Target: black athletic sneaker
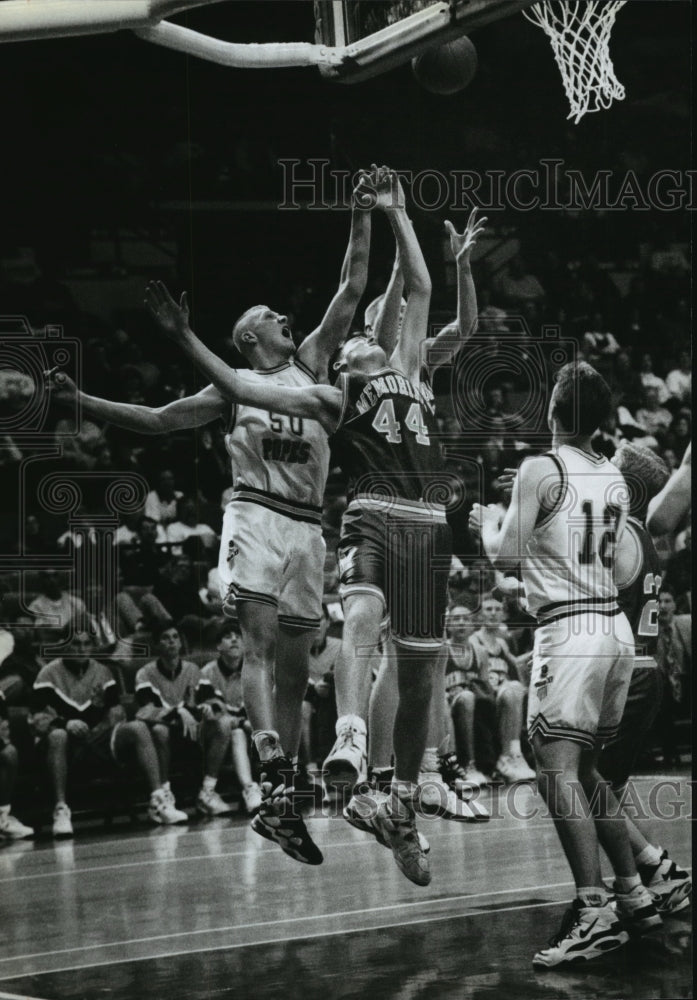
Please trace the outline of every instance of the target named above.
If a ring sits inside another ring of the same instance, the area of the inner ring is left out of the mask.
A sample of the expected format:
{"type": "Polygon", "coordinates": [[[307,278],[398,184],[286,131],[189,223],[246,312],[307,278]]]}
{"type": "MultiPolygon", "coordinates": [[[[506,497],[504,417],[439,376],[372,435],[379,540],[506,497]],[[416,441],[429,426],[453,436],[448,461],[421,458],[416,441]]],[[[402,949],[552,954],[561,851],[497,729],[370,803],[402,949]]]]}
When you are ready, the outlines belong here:
{"type": "Polygon", "coordinates": [[[681,911],[689,906],[692,889],[692,882],[689,873],[680,867],[668,857],[668,852],[663,850],[659,863],[655,865],[651,864],[639,865],[638,869],[643,884],[651,893],[655,907],[659,914],[667,916],[681,911]]]}
{"type": "Polygon", "coordinates": [[[262,803],[251,824],[252,829],[258,834],[277,843],[283,851],[296,861],[317,866],[323,862],[323,855],[311,838],[301,814],[300,807],[302,796],[295,793],[292,784],[294,774],[292,764],[289,759],[284,757],[266,763],[262,772],[262,803]]]}
{"type": "Polygon", "coordinates": [[[585,907],[577,897],[564,915],[559,932],[550,939],[548,947],[534,955],[533,966],[549,968],[562,964],[586,961],[599,957],[624,945],[629,939],[629,935],[622,925],[611,905],[585,907]]]}

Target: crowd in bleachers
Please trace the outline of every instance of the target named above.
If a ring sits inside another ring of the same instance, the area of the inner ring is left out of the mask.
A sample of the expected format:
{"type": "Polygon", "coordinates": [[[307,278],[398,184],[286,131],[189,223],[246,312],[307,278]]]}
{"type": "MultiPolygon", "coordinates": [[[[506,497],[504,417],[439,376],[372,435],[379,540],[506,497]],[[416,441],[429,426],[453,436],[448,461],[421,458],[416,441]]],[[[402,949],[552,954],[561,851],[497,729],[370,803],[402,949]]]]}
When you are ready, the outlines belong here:
{"type": "MultiPolygon", "coordinates": [[[[56,405],[49,410],[42,441],[6,434],[0,441],[0,465],[7,488],[1,491],[0,550],[34,560],[0,575],[3,626],[0,635],[0,828],[8,809],[4,801],[26,770],[46,801],[53,796],[53,832],[68,833],[71,824],[65,778],[105,763],[107,736],[117,758],[140,772],[149,789],[148,815],[158,823],[187,818],[174,801],[168,770],[197,772],[192,800],[208,815],[228,807],[215,788],[228,744],[232,746],[235,777],[248,810],[255,809],[258,793],[249,768],[247,731],[240,687],[241,640],[223,616],[217,576],[217,546],[230,478],[222,421],[196,431],[144,437],[84,418],[79,425],[56,405]],[[99,476],[81,479],[82,502],[70,515],[46,509],[37,486],[48,469],[68,474],[138,472],[150,485],[143,509],[122,517],[112,542],[118,554],[118,579],[112,595],[105,595],[103,580],[75,575],[76,553],[103,545],[103,484],[99,476]],[[83,648],[64,647],[63,629],[78,618],[83,648]],[[40,460],[48,445],[60,445],[60,457],[40,460]],[[156,681],[184,686],[163,695],[156,681]]],[[[473,500],[505,504],[500,475],[545,445],[539,434],[546,408],[526,411],[526,392],[545,402],[554,371],[551,347],[543,355],[551,371],[544,383],[526,384],[526,358],[533,353],[542,324],[554,323],[560,335],[607,377],[615,396],[615,416],[600,429],[594,445],[610,458],[626,439],[659,453],[671,471],[681,463],[691,435],[687,262],[680,246],[656,245],[636,255],[634,277],[623,291],[591,256],[578,261],[539,256],[533,268],[517,255],[494,275],[479,267],[480,331],[471,353],[464,356],[458,376],[463,386],[479,352],[518,358],[518,368],[506,363],[481,386],[483,403],[476,434],[469,434],[467,403],[452,392],[452,374],[440,373],[435,383],[442,429],[462,444],[449,466],[463,501],[452,516],[457,556],[453,563],[447,631],[458,653],[448,652],[448,698],[458,761],[472,782],[485,783],[494,771],[506,777],[506,747],[520,727],[533,624],[517,598],[474,548],[464,525],[473,500]]],[[[1,284],[11,311],[16,300],[35,325],[50,313],[84,342],[83,385],[86,392],[136,404],[159,407],[197,389],[195,375],[148,336],[147,320],[136,315],[131,332],[82,313],[65,288],[34,274],[18,283],[6,272],[1,284]]],[[[680,753],[679,723],[689,712],[679,680],[690,670],[691,588],[691,534],[689,528],[658,540],[664,573],[659,664],[666,679],[666,706],[653,747],[670,764],[680,753]]],[[[341,628],[336,545],[346,492],[339,469],[330,474],[324,505],[326,615],[313,651],[303,739],[304,764],[318,764],[333,740],[333,671],[341,628]]],[[[0,415],[19,413],[34,390],[30,378],[7,369],[0,371],[0,415]]],[[[295,329],[307,334],[309,309],[299,295],[295,329]]],[[[522,780],[519,760],[507,780],[522,780]]]]}

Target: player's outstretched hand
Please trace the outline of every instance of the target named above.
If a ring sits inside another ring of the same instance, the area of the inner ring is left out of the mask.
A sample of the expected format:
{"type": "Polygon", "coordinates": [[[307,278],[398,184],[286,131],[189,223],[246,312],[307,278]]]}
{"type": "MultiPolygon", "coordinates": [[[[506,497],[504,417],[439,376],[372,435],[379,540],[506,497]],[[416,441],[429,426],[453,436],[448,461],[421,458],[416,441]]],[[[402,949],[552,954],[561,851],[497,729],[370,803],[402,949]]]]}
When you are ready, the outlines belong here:
{"type": "Polygon", "coordinates": [[[189,323],[189,310],[187,293],[183,291],[179,303],[174,300],[162,281],[151,281],[146,288],[145,299],[145,304],[153,317],[163,331],[171,338],[175,340],[181,339],[190,330],[189,323]]]}
{"type": "Polygon", "coordinates": [[[458,234],[454,226],[448,219],[444,222],[450,238],[451,249],[456,260],[459,264],[463,259],[468,259],[472,249],[476,244],[478,238],[484,230],[488,217],[477,218],[478,210],[476,206],[471,212],[463,234],[458,234]]]}
{"type": "Polygon", "coordinates": [[[46,390],[50,392],[51,398],[62,403],[70,403],[76,399],[78,392],[76,384],[66,373],[61,370],[57,366],[49,370],[43,371],[44,385],[46,390]]]}

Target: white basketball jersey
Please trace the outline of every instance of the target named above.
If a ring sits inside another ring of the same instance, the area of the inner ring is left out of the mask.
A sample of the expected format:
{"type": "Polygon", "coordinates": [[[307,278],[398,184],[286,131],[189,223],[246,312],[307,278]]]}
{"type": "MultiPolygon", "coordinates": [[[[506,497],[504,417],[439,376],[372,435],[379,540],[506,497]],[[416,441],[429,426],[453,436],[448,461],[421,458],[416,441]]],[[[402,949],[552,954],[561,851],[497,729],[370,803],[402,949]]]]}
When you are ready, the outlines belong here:
{"type": "Polygon", "coordinates": [[[538,484],[541,506],[537,524],[526,548],[526,557],[521,568],[530,612],[543,622],[588,612],[613,615],[617,613],[617,589],[612,575],[616,543],[625,523],[628,509],[628,491],[620,471],[604,457],[590,455],[575,447],[564,445],[549,453],[558,468],[551,475],[555,481],[538,484]]]}
{"type": "MultiPolygon", "coordinates": [[[[319,523],[324,490],[329,467],[329,445],[326,432],[319,422],[300,417],[292,417],[236,403],[232,410],[231,425],[226,437],[226,446],[231,459],[234,491],[231,500],[255,502],[286,515],[319,523]]],[[[272,370],[242,372],[245,378],[287,386],[306,387],[316,383],[313,374],[299,362],[289,362],[272,370]]]]}

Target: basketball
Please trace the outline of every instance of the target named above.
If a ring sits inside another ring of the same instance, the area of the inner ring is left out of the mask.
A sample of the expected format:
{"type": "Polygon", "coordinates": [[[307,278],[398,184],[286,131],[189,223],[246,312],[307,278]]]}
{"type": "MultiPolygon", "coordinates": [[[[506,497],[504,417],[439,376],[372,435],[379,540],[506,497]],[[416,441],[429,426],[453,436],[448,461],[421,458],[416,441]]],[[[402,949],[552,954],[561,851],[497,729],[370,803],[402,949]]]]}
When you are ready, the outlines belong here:
{"type": "Polygon", "coordinates": [[[441,95],[451,95],[465,88],[472,81],[477,69],[477,52],[472,42],[465,35],[454,40],[426,51],[412,60],[412,68],[417,81],[429,92],[441,95]]]}

